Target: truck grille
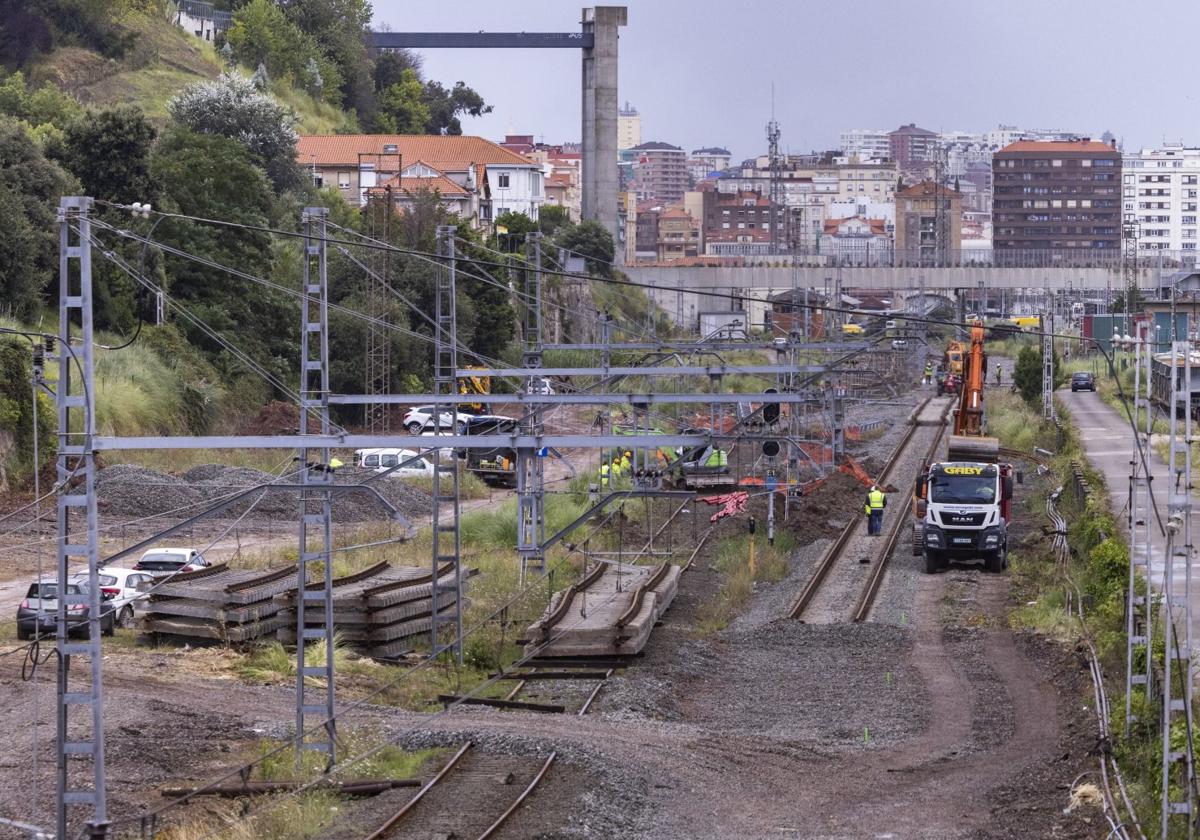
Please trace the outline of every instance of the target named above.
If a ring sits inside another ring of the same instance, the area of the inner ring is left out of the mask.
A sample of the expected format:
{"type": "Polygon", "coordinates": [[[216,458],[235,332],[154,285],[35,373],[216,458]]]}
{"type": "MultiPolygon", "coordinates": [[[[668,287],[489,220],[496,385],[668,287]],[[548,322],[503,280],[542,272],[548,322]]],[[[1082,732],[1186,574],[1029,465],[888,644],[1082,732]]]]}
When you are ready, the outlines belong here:
{"type": "Polygon", "coordinates": [[[968,513],[961,513],[947,512],[943,511],[938,514],[943,524],[947,526],[968,527],[978,527],[982,526],[987,516],[987,512],[968,513]]]}

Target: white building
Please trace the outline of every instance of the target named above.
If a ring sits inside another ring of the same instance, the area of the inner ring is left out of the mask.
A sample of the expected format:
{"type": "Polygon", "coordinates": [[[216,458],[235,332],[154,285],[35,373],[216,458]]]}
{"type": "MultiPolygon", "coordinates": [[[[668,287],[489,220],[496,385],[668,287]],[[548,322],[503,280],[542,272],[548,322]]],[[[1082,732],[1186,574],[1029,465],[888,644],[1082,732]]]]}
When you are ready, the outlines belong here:
{"type": "Polygon", "coordinates": [[[1180,257],[1194,257],[1197,250],[1197,225],[1200,188],[1200,148],[1178,145],[1142,150],[1138,153],[1125,155],[1123,159],[1123,222],[1136,224],[1139,251],[1176,251],[1180,257]]]}
{"type": "Polygon", "coordinates": [[[856,217],[826,220],[820,242],[820,253],[831,258],[837,264],[865,266],[876,265],[892,265],[894,224],[891,231],[885,220],[856,217]]]}
{"type": "Polygon", "coordinates": [[[618,110],[618,139],[617,146],[618,150],[632,149],[642,143],[640,114],[627,101],[624,107],[618,110]]]}
{"type": "Polygon", "coordinates": [[[881,130],[865,129],[852,129],[841,133],[839,147],[842,152],[848,156],[856,156],[861,160],[885,159],[890,158],[891,152],[889,132],[881,130]]]}

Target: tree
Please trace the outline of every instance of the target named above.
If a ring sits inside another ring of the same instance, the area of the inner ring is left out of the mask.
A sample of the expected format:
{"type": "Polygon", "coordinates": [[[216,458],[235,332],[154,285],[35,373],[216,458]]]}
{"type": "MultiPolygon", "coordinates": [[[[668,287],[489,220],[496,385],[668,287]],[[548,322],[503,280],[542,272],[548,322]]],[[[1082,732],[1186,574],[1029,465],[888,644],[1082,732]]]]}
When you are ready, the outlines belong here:
{"type": "Polygon", "coordinates": [[[83,113],[83,108],[73,97],[47,82],[36,88],[30,88],[23,73],[4,74],[0,69],[0,113],[22,121],[34,128],[48,124],[63,130],[83,113]]]}
{"type": "Polygon", "coordinates": [[[600,223],[593,220],[586,220],[563,231],[558,238],[558,245],[585,258],[588,270],[592,274],[610,278],[615,251],[612,235],[600,223]]]}
{"type": "MultiPolygon", "coordinates": [[[[1030,406],[1036,407],[1041,405],[1043,390],[1043,352],[1040,346],[1035,347],[1031,344],[1026,344],[1019,352],[1013,371],[1013,381],[1022,397],[1030,406]]],[[[1053,363],[1055,374],[1055,388],[1065,382],[1066,377],[1056,350],[1053,355],[1053,363]]]]}
{"type": "Polygon", "coordinates": [[[421,82],[413,70],[406,70],[401,73],[400,80],[392,84],[381,92],[378,98],[375,126],[378,133],[424,134],[431,119],[430,111],[423,100],[421,82]]]}
{"type": "Polygon", "coordinates": [[[525,241],[525,234],[537,231],[538,227],[536,222],[529,218],[526,214],[514,211],[506,211],[495,218],[495,224],[501,250],[508,252],[522,253],[525,241]],[[505,228],[504,232],[500,232],[500,228],[505,228]]]}
{"type": "MultiPolygon", "coordinates": [[[[22,478],[33,473],[33,394],[30,389],[30,352],[28,343],[14,337],[2,337],[0,341],[0,492],[7,492],[9,478],[22,478]]],[[[56,449],[54,407],[47,397],[37,394],[38,406],[39,468],[54,460],[56,449]]]]}
{"type": "Polygon", "coordinates": [[[37,145],[18,123],[10,119],[0,119],[0,191],[4,196],[0,216],[10,223],[5,230],[6,253],[0,268],[0,290],[6,292],[0,298],[19,317],[32,314],[47,288],[57,289],[58,249],[57,205],[61,195],[78,193],[79,188],[74,179],[58,165],[46,159],[37,145]]]}
{"type": "MultiPolygon", "coordinates": [[[[151,174],[158,185],[162,209],[186,215],[223,220],[259,227],[268,225],[272,194],[265,174],[243,144],[223,136],[199,134],[178,128],[169,131],[155,148],[151,161],[151,174]]],[[[293,298],[255,282],[189,259],[166,255],[166,276],[171,277],[170,291],[186,308],[285,380],[295,376],[291,359],[295,356],[298,310],[293,298]]],[[[252,229],[209,225],[182,219],[168,219],[159,226],[156,237],[182,250],[260,278],[268,278],[273,268],[271,240],[265,233],[252,229]]],[[[198,328],[181,320],[178,324],[192,342],[232,369],[236,367],[218,344],[198,328]]]]}
{"type": "Polygon", "coordinates": [[[553,237],[561,230],[568,227],[572,224],[568,210],[560,205],[545,204],[539,209],[538,228],[546,237],[553,237]]]}
{"type": "Polygon", "coordinates": [[[178,126],[199,134],[217,135],[236,140],[247,148],[256,162],[265,169],[276,189],[281,191],[302,184],[304,179],[296,161],[296,115],[269,96],[258,92],[251,83],[234,74],[223,74],[218,81],[198,83],[187,88],[169,102],[168,109],[171,117],[178,126]]]}
{"type": "Polygon", "coordinates": [[[430,114],[425,133],[437,134],[462,135],[462,127],[458,114],[465,114],[476,117],[489,113],[493,110],[492,106],[486,105],[483,99],[478,93],[461,81],[456,82],[453,88],[448,90],[436,81],[427,81],[422,92],[422,100],[430,114]]]}
{"type": "Polygon", "coordinates": [[[329,76],[323,76],[326,88],[334,85],[337,98],[347,107],[358,111],[362,118],[373,106],[372,64],[366,45],[366,34],[370,26],[372,9],[368,0],[281,0],[280,4],[285,15],[309,37],[327,60],[336,68],[338,81],[334,83],[329,76]]]}
{"type": "Polygon", "coordinates": [[[226,36],[226,43],[230,45],[237,60],[249,66],[265,66],[266,74],[304,86],[310,75],[308,66],[314,63],[324,84],[322,88],[330,101],[338,105],[341,101],[340,85],[341,77],[339,69],[325,54],[312,35],[293,22],[273,0],[252,0],[234,13],[232,26],[226,36]]]}
{"type": "Polygon", "coordinates": [[[86,195],[123,203],[152,200],[153,190],[149,175],[150,150],[156,135],[155,129],[137,106],[123,106],[115,109],[89,113],[67,128],[63,141],[60,162],[78,178],[86,195]]]}

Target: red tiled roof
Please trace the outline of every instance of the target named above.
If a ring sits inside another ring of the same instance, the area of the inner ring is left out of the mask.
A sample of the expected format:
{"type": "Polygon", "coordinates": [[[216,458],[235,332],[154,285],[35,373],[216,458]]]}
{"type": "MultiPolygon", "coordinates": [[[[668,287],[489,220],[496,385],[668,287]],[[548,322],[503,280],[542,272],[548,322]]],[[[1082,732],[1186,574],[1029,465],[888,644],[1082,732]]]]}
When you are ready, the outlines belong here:
{"type": "Polygon", "coordinates": [[[398,175],[391,178],[383,184],[367,191],[373,195],[382,193],[387,187],[391,187],[393,191],[402,193],[409,192],[414,193],[422,189],[435,190],[444,198],[462,198],[468,195],[468,191],[443,174],[429,177],[407,176],[398,175]]]}
{"type": "Polygon", "coordinates": [[[937,195],[948,197],[961,197],[960,193],[949,187],[943,186],[939,188],[935,182],[926,180],[908,187],[897,194],[897,197],[925,197],[937,195]]]}
{"type": "Polygon", "coordinates": [[[546,180],[546,186],[551,187],[570,187],[572,178],[569,173],[552,173],[546,180]]]}
{"type": "Polygon", "coordinates": [[[1000,150],[997,154],[1010,153],[1040,153],[1063,152],[1102,153],[1121,154],[1118,150],[1103,142],[1090,140],[1058,141],[1038,141],[1024,140],[1012,143],[1000,150]]]}
{"type": "Polygon", "coordinates": [[[886,220],[882,219],[866,219],[862,217],[854,216],[841,219],[825,219],[823,225],[823,232],[832,235],[837,233],[839,227],[844,223],[853,219],[859,220],[868,224],[873,235],[886,235],[886,220]]]}
{"type": "Polygon", "coordinates": [[[529,159],[480,137],[446,135],[360,135],[301,135],[298,142],[297,161],[303,166],[358,166],[360,154],[391,155],[398,154],[402,165],[407,166],[410,161],[421,160],[442,171],[464,171],[472,164],[536,165],[529,159]],[[384,152],[386,146],[396,146],[396,152],[384,152]]]}

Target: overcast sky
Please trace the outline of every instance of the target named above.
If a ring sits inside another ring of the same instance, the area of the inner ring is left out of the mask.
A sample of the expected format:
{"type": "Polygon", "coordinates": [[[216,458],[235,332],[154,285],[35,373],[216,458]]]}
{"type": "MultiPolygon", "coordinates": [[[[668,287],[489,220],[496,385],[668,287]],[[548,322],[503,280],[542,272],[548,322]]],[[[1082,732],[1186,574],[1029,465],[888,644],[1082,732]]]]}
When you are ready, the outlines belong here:
{"type": "MultiPolygon", "coordinates": [[[[786,151],[836,148],[839,132],[850,127],[891,129],[909,121],[933,130],[985,131],[1000,123],[1069,130],[1097,137],[1110,129],[1129,150],[1166,141],[1200,145],[1196,35],[1200,30],[1200,4],[1192,0],[1150,0],[1119,4],[1110,0],[1003,0],[999,3],[906,0],[627,0],[629,20],[620,40],[620,97],[641,111],[644,140],[662,140],[690,149],[723,144],[738,160],[763,152],[774,81],[775,109],[786,151]]],[[[449,84],[463,79],[495,107],[493,114],[465,121],[464,132],[496,139],[511,131],[553,143],[579,139],[580,59],[574,50],[425,50],[426,76],[449,84]]],[[[397,31],[579,31],[581,3],[559,0],[374,0],[375,23],[397,31]]]]}

